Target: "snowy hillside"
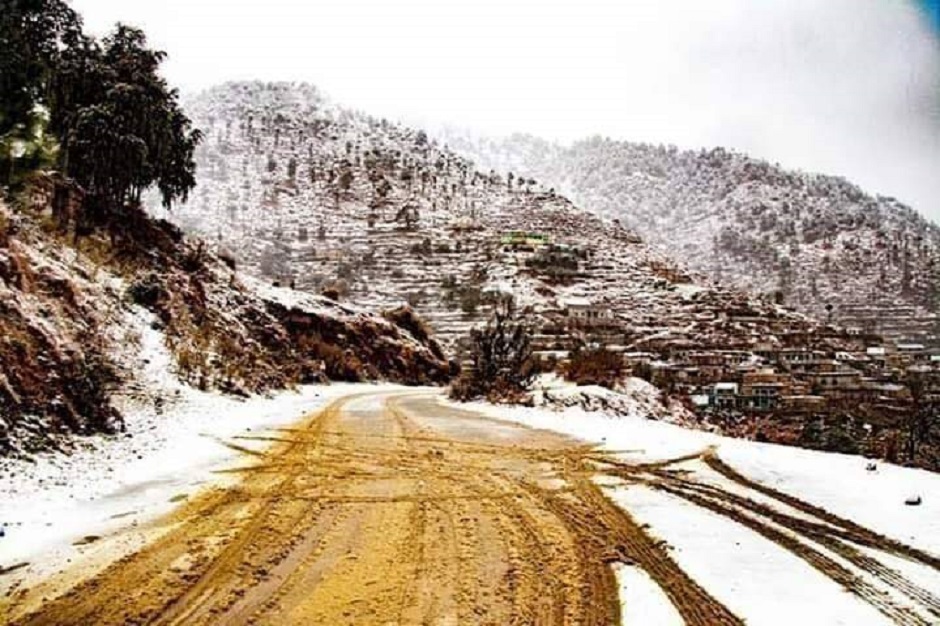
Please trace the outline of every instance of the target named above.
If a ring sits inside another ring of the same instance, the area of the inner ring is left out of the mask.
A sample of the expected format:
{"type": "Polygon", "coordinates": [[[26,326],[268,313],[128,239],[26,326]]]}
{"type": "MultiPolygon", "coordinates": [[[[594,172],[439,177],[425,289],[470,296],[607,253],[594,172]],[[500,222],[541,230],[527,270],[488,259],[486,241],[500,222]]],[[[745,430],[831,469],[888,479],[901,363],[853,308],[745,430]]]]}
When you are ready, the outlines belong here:
{"type": "Polygon", "coordinates": [[[303,297],[242,278],[232,267],[172,225],[151,220],[139,210],[127,209],[120,223],[79,237],[73,224],[50,211],[51,178],[40,176],[27,199],[14,210],[0,201],[0,457],[72,445],[74,435],[123,432],[126,427],[124,415],[143,406],[159,414],[176,401],[185,388],[220,391],[240,397],[317,381],[387,379],[410,383],[443,382],[451,372],[439,346],[421,332],[421,322],[407,308],[379,315],[318,296],[303,297]]]}
{"type": "Polygon", "coordinates": [[[561,147],[530,136],[513,136],[504,140],[488,140],[453,131],[439,133],[451,147],[485,165],[532,176],[563,191],[584,207],[608,218],[619,218],[653,244],[672,253],[676,259],[722,283],[762,293],[776,294],[787,304],[825,320],[831,308],[833,319],[847,326],[883,334],[900,341],[937,342],[940,295],[940,228],[891,197],[871,196],[842,178],[793,171],[722,149],[695,151],[595,138],[561,147]]]}
{"type": "Polygon", "coordinates": [[[606,319],[613,342],[638,349],[665,338],[685,337],[702,345],[747,345],[779,332],[805,330],[816,325],[773,304],[732,291],[698,287],[665,256],[646,247],[632,231],[579,209],[565,198],[533,180],[483,170],[418,131],[343,108],[326,100],[314,87],[294,84],[232,83],[208,91],[187,102],[187,109],[207,135],[199,149],[200,181],[190,202],[167,216],[185,228],[202,233],[249,272],[272,282],[311,292],[330,293],[343,301],[366,306],[392,306],[408,303],[424,317],[447,345],[454,346],[471,326],[483,320],[494,295],[508,291],[540,327],[542,348],[564,347],[566,340],[560,331],[572,302],[585,302],[606,319]],[[729,313],[748,318],[744,323],[729,318],[729,313]]]}

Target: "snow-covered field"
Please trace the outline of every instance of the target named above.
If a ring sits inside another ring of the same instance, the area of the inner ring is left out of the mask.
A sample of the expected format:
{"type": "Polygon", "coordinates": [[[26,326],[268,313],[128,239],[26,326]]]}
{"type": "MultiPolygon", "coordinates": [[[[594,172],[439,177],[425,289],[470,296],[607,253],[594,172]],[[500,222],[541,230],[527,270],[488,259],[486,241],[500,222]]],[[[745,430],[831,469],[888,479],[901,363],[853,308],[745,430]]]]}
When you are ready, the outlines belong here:
{"type": "MultiPolygon", "coordinates": [[[[891,538],[940,556],[940,474],[879,463],[875,471],[868,471],[863,457],[826,453],[727,438],[637,416],[618,417],[571,407],[558,411],[541,408],[507,407],[475,402],[471,407],[493,418],[513,421],[535,428],[561,432],[595,444],[629,462],[656,462],[695,454],[710,448],[724,461],[749,478],[794,496],[891,538]],[[921,506],[905,506],[905,499],[914,493],[924,498],[921,506]]],[[[705,589],[750,624],[852,625],[893,624],[891,620],[809,565],[797,555],[731,519],[644,485],[613,485],[603,481],[613,499],[670,546],[675,561],[705,589]]],[[[656,585],[641,571],[624,567],[618,571],[624,605],[624,623],[660,626],[683,623],[656,585]]],[[[940,575],[929,567],[872,551],[877,558],[932,594],[940,594],[940,575]]],[[[735,487],[696,458],[673,466],[689,472],[694,479],[735,491],[735,487]]],[[[822,551],[866,581],[868,573],[822,551]]],[[[886,594],[900,605],[907,606],[894,590],[884,588],[886,594]]],[[[924,614],[927,623],[940,623],[940,616],[924,614]]],[[[781,506],[784,512],[801,518],[801,513],[781,506]]],[[[760,502],[760,494],[749,494],[760,502]]]]}

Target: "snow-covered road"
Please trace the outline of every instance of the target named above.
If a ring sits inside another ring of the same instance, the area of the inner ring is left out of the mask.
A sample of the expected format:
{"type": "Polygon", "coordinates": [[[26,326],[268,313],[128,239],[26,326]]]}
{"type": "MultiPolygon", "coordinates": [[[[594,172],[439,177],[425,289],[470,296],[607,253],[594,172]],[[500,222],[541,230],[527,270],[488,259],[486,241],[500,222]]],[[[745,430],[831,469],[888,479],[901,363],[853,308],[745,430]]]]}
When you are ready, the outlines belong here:
{"type": "MultiPolygon", "coordinates": [[[[459,406],[486,418],[461,420],[461,437],[478,430],[500,431],[492,419],[565,434],[596,445],[599,453],[596,479],[610,499],[664,544],[679,567],[707,593],[749,624],[854,625],[940,624],[940,475],[880,463],[872,472],[863,458],[725,438],[639,417],[617,417],[575,409],[560,411],[476,404],[459,406]],[[921,506],[906,506],[904,500],[915,493],[923,498],[921,506]]],[[[0,522],[6,530],[0,541],[0,569],[30,564],[0,578],[0,591],[25,586],[77,563],[94,569],[124,553],[132,552],[167,529],[151,523],[206,486],[235,482],[236,476],[220,471],[244,459],[238,447],[263,445],[233,439],[248,432],[255,436],[291,424],[334,399],[363,391],[390,393],[404,390],[392,385],[332,385],[242,401],[189,391],[163,415],[139,414],[129,421],[129,436],[97,439],[71,456],[49,455],[30,463],[9,461],[0,466],[0,522]],[[113,537],[105,555],[98,552],[97,536],[113,537]]],[[[624,623],[657,626],[684,623],[667,590],[639,566],[617,565],[624,623]]]]}

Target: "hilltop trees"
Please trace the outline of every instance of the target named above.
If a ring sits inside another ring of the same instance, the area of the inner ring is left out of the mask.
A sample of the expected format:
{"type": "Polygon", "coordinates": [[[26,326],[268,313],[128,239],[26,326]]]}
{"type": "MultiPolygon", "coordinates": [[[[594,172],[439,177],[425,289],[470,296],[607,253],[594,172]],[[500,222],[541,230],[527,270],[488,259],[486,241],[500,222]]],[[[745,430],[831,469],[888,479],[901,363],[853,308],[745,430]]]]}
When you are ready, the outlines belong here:
{"type": "Polygon", "coordinates": [[[119,24],[114,33],[100,44],[88,39],[65,56],[54,78],[51,127],[59,139],[61,148],[60,163],[65,174],[75,179],[94,198],[115,205],[139,202],[143,191],[154,184],[160,190],[164,206],[169,207],[175,200],[185,200],[195,183],[194,149],[202,137],[179,108],[177,95],[157,73],[165,54],[148,48],[144,32],[119,24]]]}
{"type": "Polygon", "coordinates": [[[17,181],[19,172],[25,169],[38,166],[43,158],[50,156],[43,139],[47,116],[41,106],[46,103],[47,88],[57,65],[62,49],[73,45],[81,35],[81,22],[77,15],[60,0],[5,0],[0,15],[0,125],[0,184],[11,185],[17,181]]]}
{"type": "MultiPolygon", "coordinates": [[[[157,72],[166,54],[149,48],[143,31],[119,24],[111,35],[100,41],[82,34],[80,19],[60,0],[9,0],[0,20],[0,34],[4,50],[0,64],[0,149],[8,161],[18,159],[28,135],[38,119],[57,143],[57,165],[64,175],[73,179],[84,188],[93,206],[115,208],[140,201],[142,192],[155,184],[166,207],[178,200],[184,200],[195,185],[194,151],[202,136],[179,108],[178,95],[157,72]]],[[[6,184],[14,182],[8,174],[6,184]]]]}

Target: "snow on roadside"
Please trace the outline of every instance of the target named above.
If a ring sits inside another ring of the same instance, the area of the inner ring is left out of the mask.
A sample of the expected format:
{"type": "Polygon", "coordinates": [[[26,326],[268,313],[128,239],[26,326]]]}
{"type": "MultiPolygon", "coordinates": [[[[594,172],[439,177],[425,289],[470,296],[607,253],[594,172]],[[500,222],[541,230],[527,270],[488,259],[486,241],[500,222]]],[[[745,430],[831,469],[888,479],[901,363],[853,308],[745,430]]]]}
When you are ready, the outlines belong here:
{"type": "Polygon", "coordinates": [[[624,417],[650,417],[667,422],[680,423],[695,419],[694,415],[678,403],[667,406],[659,389],[646,381],[635,377],[627,378],[615,391],[596,385],[579,385],[565,380],[556,374],[542,374],[536,380],[533,386],[533,399],[536,406],[557,410],[569,408],[579,408],[593,412],[599,412],[624,417]]]}
{"type": "Polygon", "coordinates": [[[617,565],[615,573],[620,589],[621,617],[623,624],[646,624],[652,626],[684,626],[684,621],[661,588],[655,583],[643,569],[637,567],[617,565]]]}
{"type": "Polygon", "coordinates": [[[883,463],[873,472],[866,471],[864,457],[817,451],[731,438],[639,417],[619,417],[573,408],[560,411],[496,405],[480,402],[469,405],[490,417],[518,422],[532,427],[560,432],[596,444],[626,460],[637,461],[660,461],[698,452],[715,445],[719,457],[748,477],[768,486],[785,491],[888,536],[940,555],[940,474],[883,463]],[[905,506],[904,499],[914,493],[922,495],[923,504],[916,507],[905,506]]]}
{"type": "Polygon", "coordinates": [[[153,316],[140,309],[133,312],[125,327],[135,328],[139,343],[123,365],[137,372],[136,394],[120,401],[126,421],[126,432],[113,436],[88,437],[73,454],[47,453],[30,460],[0,460],[0,523],[6,536],[0,538],[0,568],[33,561],[60,562],[74,555],[73,543],[85,537],[109,535],[155,518],[201,487],[224,480],[217,471],[243,458],[240,453],[222,444],[236,436],[263,432],[293,423],[332,400],[355,390],[396,389],[395,385],[362,385],[340,384],[308,386],[292,391],[244,399],[196,390],[179,382],[170,369],[172,360],[163,343],[163,334],[152,327],[153,316]]]}
{"type": "MultiPolygon", "coordinates": [[[[804,626],[845,626],[887,624],[876,610],[843,590],[841,586],[808,565],[798,557],[757,534],[750,532],[733,521],[684,501],[645,487],[614,490],[611,498],[629,512],[641,523],[649,525],[656,537],[667,542],[672,556],[687,574],[733,612],[755,625],[780,624],[800,624],[804,626]]],[[[655,621],[640,620],[639,624],[659,624],[655,621]]]]}
{"type": "MultiPolygon", "coordinates": [[[[619,417],[575,407],[557,411],[540,408],[498,406],[475,402],[471,407],[490,417],[566,434],[593,443],[625,460],[638,462],[666,460],[714,448],[718,456],[747,477],[790,494],[898,540],[935,554],[940,554],[940,474],[881,463],[875,472],[867,471],[864,458],[729,438],[637,416],[619,417]],[[904,499],[915,492],[925,499],[920,507],[905,506],[904,499]]],[[[796,623],[821,626],[888,623],[885,617],[795,556],[739,524],[667,494],[636,485],[611,488],[607,481],[603,483],[614,500],[669,545],[676,562],[708,591],[751,624],[796,623]]],[[[636,623],[669,625],[675,621],[660,607],[662,600],[639,574],[625,567],[618,572],[625,617],[631,613],[630,601],[652,612],[636,623]]],[[[934,570],[899,559],[886,560],[926,589],[940,589],[940,578],[934,570]]],[[[717,476],[700,463],[682,463],[683,468],[694,472],[702,480],[714,482],[717,476]]]]}
{"type": "Polygon", "coordinates": [[[350,392],[350,385],[334,385],[326,387],[312,386],[267,397],[255,397],[244,401],[212,394],[191,394],[171,411],[162,415],[140,414],[128,420],[128,434],[116,437],[94,437],[86,447],[68,456],[49,454],[36,458],[34,462],[14,461],[0,465],[0,523],[5,526],[6,536],[0,540],[0,567],[33,560],[51,549],[62,548],[85,536],[110,534],[126,523],[139,523],[170,510],[173,501],[220,477],[213,473],[241,456],[219,442],[246,433],[256,433],[295,422],[335,397],[350,392]]]}

